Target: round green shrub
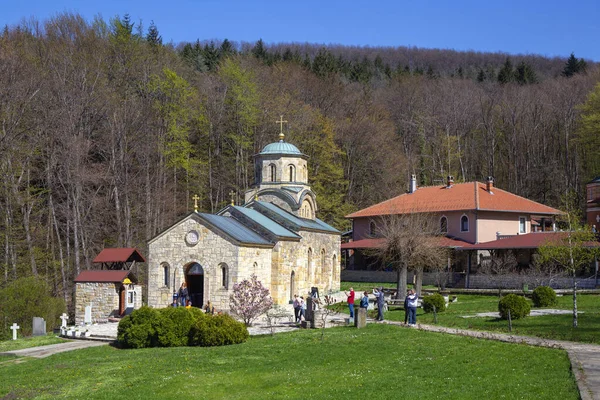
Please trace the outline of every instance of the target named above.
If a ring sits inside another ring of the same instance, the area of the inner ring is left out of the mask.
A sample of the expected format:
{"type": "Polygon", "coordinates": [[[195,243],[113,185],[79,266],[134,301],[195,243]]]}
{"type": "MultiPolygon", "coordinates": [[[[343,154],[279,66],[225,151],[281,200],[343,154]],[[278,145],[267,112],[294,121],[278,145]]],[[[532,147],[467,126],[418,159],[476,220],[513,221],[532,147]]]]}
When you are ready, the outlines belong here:
{"type": "Polygon", "coordinates": [[[423,310],[427,313],[433,312],[435,306],[436,312],[444,312],[446,308],[445,300],[443,296],[439,293],[435,293],[424,297],[422,303],[423,310]]]}
{"type": "Polygon", "coordinates": [[[557,304],[557,300],[556,293],[552,288],[545,286],[540,286],[535,288],[532,294],[532,300],[535,307],[547,307],[552,306],[557,304]]]}
{"type": "Polygon", "coordinates": [[[190,336],[192,345],[207,347],[212,346],[218,346],[234,344],[245,342],[249,336],[246,326],[242,323],[237,321],[227,314],[221,315],[207,315],[197,321],[192,329],[190,336]]]}
{"type": "Polygon", "coordinates": [[[188,309],[184,307],[171,307],[158,310],[162,315],[157,328],[157,344],[161,347],[170,347],[187,346],[189,342],[191,328],[200,318],[204,318],[204,313],[198,309],[194,308],[188,309]]]}
{"type": "Polygon", "coordinates": [[[498,307],[501,319],[508,319],[509,309],[512,320],[519,319],[529,315],[530,311],[530,305],[528,301],[523,296],[519,296],[515,294],[508,294],[500,299],[498,307]]]}
{"type": "Polygon", "coordinates": [[[144,306],[139,309],[134,311],[128,316],[122,319],[119,323],[117,333],[118,342],[122,346],[128,348],[137,348],[154,347],[158,346],[158,331],[161,324],[162,314],[157,310],[144,306]]]}

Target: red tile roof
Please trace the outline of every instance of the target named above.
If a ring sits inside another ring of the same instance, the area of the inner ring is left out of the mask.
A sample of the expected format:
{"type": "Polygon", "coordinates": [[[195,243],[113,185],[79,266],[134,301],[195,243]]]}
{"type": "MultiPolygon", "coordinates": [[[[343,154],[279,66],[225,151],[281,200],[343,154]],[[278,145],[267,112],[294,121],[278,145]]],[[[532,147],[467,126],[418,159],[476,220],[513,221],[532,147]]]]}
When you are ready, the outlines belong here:
{"type": "MultiPolygon", "coordinates": [[[[385,238],[370,238],[368,239],[363,239],[355,241],[344,243],[341,246],[342,249],[355,249],[376,248],[382,246],[385,242],[385,238]]],[[[440,247],[457,248],[471,246],[469,243],[459,240],[448,237],[440,237],[437,238],[440,247]]]]}
{"type": "MultiPolygon", "coordinates": [[[[537,232],[527,234],[512,236],[507,238],[476,244],[470,245],[468,249],[471,250],[485,250],[508,249],[536,249],[545,244],[557,241],[566,237],[567,233],[565,232],[537,232]]],[[[600,242],[591,242],[586,243],[586,247],[600,247],[600,242]]]]}
{"type": "Polygon", "coordinates": [[[130,273],[130,271],[124,270],[87,270],[83,271],[76,277],[75,282],[122,282],[130,273]]]}
{"type": "Polygon", "coordinates": [[[486,189],[486,184],[478,182],[456,183],[449,188],[445,186],[436,186],[420,187],[413,193],[406,193],[345,216],[349,218],[366,217],[370,216],[428,212],[435,213],[453,211],[480,210],[511,212],[545,215],[557,215],[562,213],[561,211],[500,189],[495,186],[490,193],[486,189]]]}
{"type": "Polygon", "coordinates": [[[130,262],[134,261],[139,262],[145,262],[144,258],[139,251],[135,248],[105,248],[99,253],[93,261],[93,263],[102,263],[125,262],[130,262]]]}

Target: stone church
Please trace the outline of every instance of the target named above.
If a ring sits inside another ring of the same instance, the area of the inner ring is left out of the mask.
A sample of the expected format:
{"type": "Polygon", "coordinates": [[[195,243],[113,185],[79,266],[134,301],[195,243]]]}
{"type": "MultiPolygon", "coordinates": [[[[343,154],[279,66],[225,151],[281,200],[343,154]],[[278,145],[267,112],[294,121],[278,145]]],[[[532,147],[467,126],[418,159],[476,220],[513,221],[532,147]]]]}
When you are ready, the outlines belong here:
{"type": "Polygon", "coordinates": [[[315,286],[321,294],[340,289],[340,232],[316,217],[318,209],[317,200],[308,183],[307,157],[295,146],[284,141],[284,134],[280,132],[279,141],[267,145],[255,158],[255,184],[245,195],[245,203],[241,205],[230,204],[215,215],[194,211],[149,241],[148,282],[148,305],[157,308],[168,306],[182,282],[186,281],[193,306],[201,307],[210,300],[217,309],[227,311],[234,284],[255,275],[268,288],[276,304],[287,304],[295,294],[305,295],[315,286]]]}

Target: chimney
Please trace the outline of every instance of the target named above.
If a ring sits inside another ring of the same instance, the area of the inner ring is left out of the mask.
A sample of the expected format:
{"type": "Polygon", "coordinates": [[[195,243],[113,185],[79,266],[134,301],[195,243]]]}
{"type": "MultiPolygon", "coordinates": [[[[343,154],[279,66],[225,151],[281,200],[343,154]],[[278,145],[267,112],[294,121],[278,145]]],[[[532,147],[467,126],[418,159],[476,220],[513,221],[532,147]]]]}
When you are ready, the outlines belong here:
{"type": "Polygon", "coordinates": [[[411,176],[409,188],[409,193],[414,193],[417,189],[417,185],[416,176],[417,175],[413,174],[411,176]]]}
{"type": "Polygon", "coordinates": [[[447,188],[453,187],[452,186],[454,182],[454,180],[453,176],[449,175],[447,177],[447,188]]]}
{"type": "Polygon", "coordinates": [[[486,190],[491,194],[493,194],[493,192],[492,190],[494,186],[493,185],[494,181],[492,176],[488,176],[487,178],[486,185],[486,190]]]}

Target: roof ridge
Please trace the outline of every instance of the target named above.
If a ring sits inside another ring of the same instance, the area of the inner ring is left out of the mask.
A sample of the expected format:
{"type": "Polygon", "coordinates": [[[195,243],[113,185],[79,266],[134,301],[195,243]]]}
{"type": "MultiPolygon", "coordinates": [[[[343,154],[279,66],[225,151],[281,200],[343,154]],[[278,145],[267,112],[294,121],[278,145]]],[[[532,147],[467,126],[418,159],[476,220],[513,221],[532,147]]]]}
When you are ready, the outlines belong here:
{"type": "Polygon", "coordinates": [[[556,208],[546,205],[519,195],[500,188],[495,186],[494,185],[494,190],[498,190],[505,193],[506,194],[511,195],[535,204],[550,208],[551,209],[558,211],[562,213],[562,211],[556,208]]]}

